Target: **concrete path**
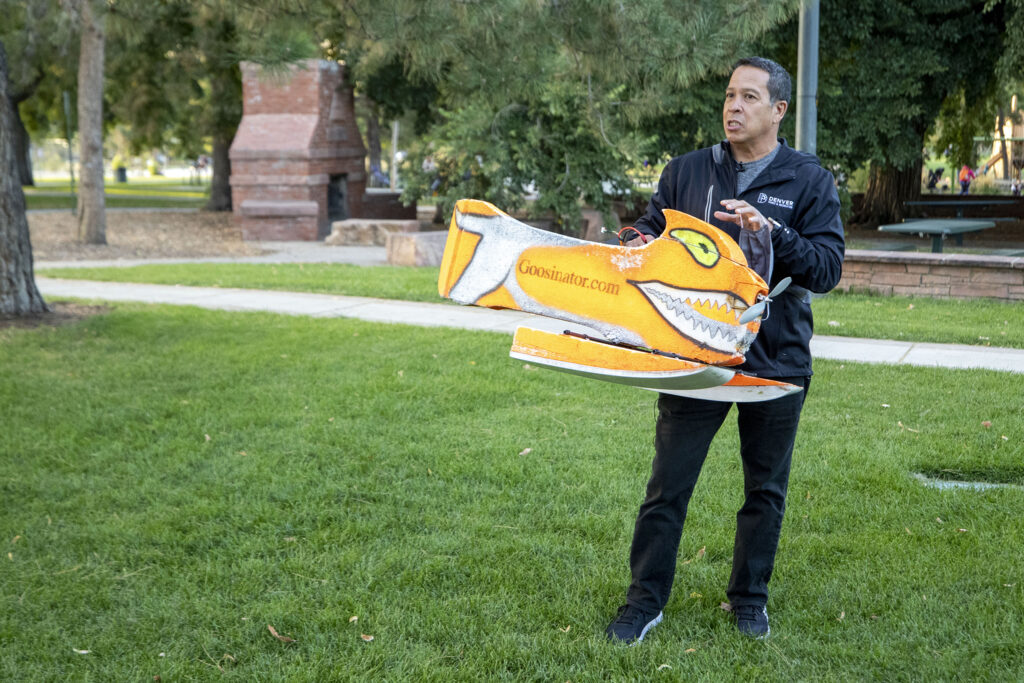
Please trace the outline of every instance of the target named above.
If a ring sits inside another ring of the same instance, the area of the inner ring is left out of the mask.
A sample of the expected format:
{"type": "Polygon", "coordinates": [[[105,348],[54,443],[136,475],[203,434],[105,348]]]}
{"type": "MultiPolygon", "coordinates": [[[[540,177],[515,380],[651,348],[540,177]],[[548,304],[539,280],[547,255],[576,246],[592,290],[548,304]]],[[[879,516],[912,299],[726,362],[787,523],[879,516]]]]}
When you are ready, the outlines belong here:
{"type": "MultiPolygon", "coordinates": [[[[256,290],[100,282],[36,277],[37,285],[44,296],[198,306],[203,308],[236,311],[259,311],[319,317],[346,317],[377,322],[449,327],[505,333],[511,335],[517,326],[524,325],[557,332],[567,329],[593,332],[582,327],[523,313],[437,303],[421,303],[360,297],[256,290]]],[[[1024,350],[976,346],[935,344],[823,336],[816,336],[811,343],[813,355],[818,358],[874,363],[953,368],[974,368],[1024,373],[1024,350]]],[[[369,263],[380,256],[376,251],[362,251],[358,257],[369,263]]],[[[362,247],[352,247],[348,249],[377,249],[362,247]]]]}
{"type": "Polygon", "coordinates": [[[266,252],[260,255],[245,257],[231,256],[221,257],[148,259],[129,259],[78,261],[35,261],[34,269],[59,268],[126,267],[144,265],[195,263],[343,263],[359,265],[387,265],[386,247],[368,246],[328,246],[321,242],[299,241],[257,242],[257,245],[266,252]]]}

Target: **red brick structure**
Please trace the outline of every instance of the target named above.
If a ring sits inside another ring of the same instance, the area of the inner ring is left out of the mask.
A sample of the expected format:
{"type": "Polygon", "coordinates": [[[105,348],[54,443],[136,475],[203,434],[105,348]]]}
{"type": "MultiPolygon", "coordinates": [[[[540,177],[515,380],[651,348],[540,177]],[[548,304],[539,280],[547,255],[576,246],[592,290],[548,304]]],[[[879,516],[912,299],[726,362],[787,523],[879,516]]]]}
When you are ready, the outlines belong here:
{"type": "Polygon", "coordinates": [[[330,233],[330,222],[365,215],[363,204],[366,186],[365,149],[356,123],[352,90],[343,85],[343,68],[339,63],[321,60],[307,60],[289,68],[286,74],[267,74],[256,64],[242,62],[243,98],[243,116],[230,150],[232,195],[236,221],[240,224],[245,240],[317,240],[330,233]]]}

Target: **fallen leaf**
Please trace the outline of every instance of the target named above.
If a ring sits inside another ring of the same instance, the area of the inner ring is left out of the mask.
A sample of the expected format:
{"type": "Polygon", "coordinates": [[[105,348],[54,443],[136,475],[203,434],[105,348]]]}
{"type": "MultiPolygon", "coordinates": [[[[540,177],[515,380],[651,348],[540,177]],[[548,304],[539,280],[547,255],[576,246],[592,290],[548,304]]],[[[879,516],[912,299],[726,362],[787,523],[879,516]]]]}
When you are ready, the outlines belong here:
{"type": "Polygon", "coordinates": [[[992,422],[988,420],[984,420],[986,421],[982,421],[981,425],[985,428],[991,428],[992,424],[992,422]]]}
{"type": "Polygon", "coordinates": [[[366,642],[370,642],[374,640],[374,636],[365,634],[361,634],[361,638],[366,642]]]}
{"type": "Polygon", "coordinates": [[[941,524],[943,524],[944,523],[942,519],[940,517],[936,517],[936,521],[941,524]]]}
{"type": "Polygon", "coordinates": [[[298,539],[297,538],[293,536],[288,536],[290,537],[284,537],[283,541],[288,542],[294,542],[298,539]]]}
{"type": "Polygon", "coordinates": [[[72,648],[74,652],[81,655],[88,654],[91,652],[88,650],[81,650],[74,648],[72,648]]]}
{"type": "Polygon", "coordinates": [[[568,633],[571,629],[571,625],[568,625],[564,628],[560,628],[559,630],[565,633],[568,633]]]}
{"type": "Polygon", "coordinates": [[[690,594],[690,598],[701,598],[702,594],[698,592],[693,592],[690,594]]]}
{"type": "Polygon", "coordinates": [[[909,304],[908,306],[908,310],[912,310],[914,309],[914,305],[913,304],[909,304]]]}
{"type": "Polygon", "coordinates": [[[841,621],[845,619],[845,611],[841,611],[841,612],[837,620],[841,621]]]}
{"type": "Polygon", "coordinates": [[[812,492],[808,491],[805,497],[805,500],[810,500],[811,498],[811,493],[812,492]]]}
{"type": "Polygon", "coordinates": [[[1002,440],[1007,441],[1009,440],[1008,436],[1004,435],[1002,435],[1001,438],[1002,440]]]}
{"type": "Polygon", "coordinates": [[[875,620],[879,619],[879,616],[877,615],[871,615],[870,619],[875,620]]]}
{"type": "Polygon", "coordinates": [[[696,652],[696,648],[689,648],[684,651],[684,652],[688,654],[696,652]]]}
{"type": "Polygon", "coordinates": [[[354,615],[350,617],[349,622],[349,623],[353,623],[358,621],[359,617],[354,615]]]}
{"type": "Polygon", "coordinates": [[[532,448],[528,447],[519,452],[519,455],[522,456],[527,455],[532,452],[532,448]]]}
{"type": "Polygon", "coordinates": [[[727,612],[731,612],[732,611],[732,607],[730,603],[726,602],[721,602],[720,605],[720,609],[721,609],[727,612]]]}
{"type": "Polygon", "coordinates": [[[209,434],[204,434],[205,440],[207,442],[211,441],[211,438],[209,434]]]}
{"type": "Polygon", "coordinates": [[[905,527],[905,530],[908,535],[912,535],[912,533],[908,527],[905,527]]]}
{"type": "Polygon", "coordinates": [[[13,561],[13,553],[9,552],[8,553],[8,558],[13,561]]]}
{"type": "Polygon", "coordinates": [[[706,546],[702,546],[702,547],[697,553],[695,557],[695,559],[699,559],[703,558],[706,554],[706,546]]]}
{"type": "Polygon", "coordinates": [[[238,454],[242,456],[247,456],[247,452],[243,450],[244,451],[239,451],[238,454]]]}
{"type": "Polygon", "coordinates": [[[296,642],[295,639],[288,637],[280,635],[275,629],[272,625],[268,624],[267,627],[272,636],[279,640],[279,641],[287,643],[296,642]]]}
{"type": "Polygon", "coordinates": [[[11,541],[12,544],[15,544],[21,537],[20,535],[16,535],[11,541]]]}
{"type": "Polygon", "coordinates": [[[399,377],[404,377],[404,370],[399,370],[397,373],[399,377]]]}

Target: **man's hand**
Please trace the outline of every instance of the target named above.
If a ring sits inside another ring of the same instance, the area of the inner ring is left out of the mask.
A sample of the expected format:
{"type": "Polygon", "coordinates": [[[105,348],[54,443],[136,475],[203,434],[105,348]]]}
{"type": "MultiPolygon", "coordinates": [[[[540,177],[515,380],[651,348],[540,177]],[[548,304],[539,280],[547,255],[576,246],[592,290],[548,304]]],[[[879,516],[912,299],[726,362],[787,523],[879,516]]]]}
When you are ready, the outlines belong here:
{"type": "Polygon", "coordinates": [[[740,228],[756,232],[763,228],[771,230],[773,224],[745,200],[727,199],[720,202],[727,211],[717,211],[713,214],[717,219],[737,224],[740,228]]]}
{"type": "Polygon", "coordinates": [[[618,233],[618,236],[622,245],[629,247],[638,247],[650,242],[655,239],[641,232],[630,226],[622,228],[618,233]],[[622,243],[623,235],[629,231],[637,236],[622,243]]]}

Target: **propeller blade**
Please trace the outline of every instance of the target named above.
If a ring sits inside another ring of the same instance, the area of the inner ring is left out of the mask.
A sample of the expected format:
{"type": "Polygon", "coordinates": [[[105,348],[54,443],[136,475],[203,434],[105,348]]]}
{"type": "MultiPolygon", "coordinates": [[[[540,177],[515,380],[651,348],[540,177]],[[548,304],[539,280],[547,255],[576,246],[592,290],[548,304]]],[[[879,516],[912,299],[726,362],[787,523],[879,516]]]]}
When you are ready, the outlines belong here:
{"type": "Polygon", "coordinates": [[[766,301],[763,300],[750,307],[742,314],[738,320],[739,325],[744,325],[759,317],[763,312],[766,307],[766,301]]]}
{"type": "Polygon", "coordinates": [[[786,290],[792,282],[792,278],[787,276],[778,282],[776,286],[771,291],[768,296],[769,299],[773,299],[786,290]]]}

